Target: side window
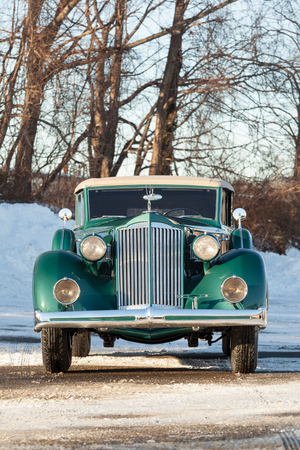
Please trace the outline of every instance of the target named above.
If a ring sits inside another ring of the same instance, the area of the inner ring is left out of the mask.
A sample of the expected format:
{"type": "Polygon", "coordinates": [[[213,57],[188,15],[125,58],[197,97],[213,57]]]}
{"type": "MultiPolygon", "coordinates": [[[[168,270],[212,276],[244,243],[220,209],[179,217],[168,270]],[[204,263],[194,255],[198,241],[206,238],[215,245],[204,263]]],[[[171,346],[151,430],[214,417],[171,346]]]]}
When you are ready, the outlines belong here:
{"type": "Polygon", "coordinates": [[[78,196],[79,195],[75,194],[75,227],[79,226],[78,225],[78,196]]]}
{"type": "Polygon", "coordinates": [[[228,205],[227,204],[228,200],[227,193],[223,188],[222,193],[222,197],[221,214],[221,220],[222,224],[227,225],[228,225],[228,221],[227,208],[228,205]]]}
{"type": "Polygon", "coordinates": [[[228,210],[229,216],[229,224],[232,228],[233,224],[233,216],[232,216],[234,205],[234,193],[232,192],[230,192],[229,196],[230,200],[229,211],[228,210]]]}
{"type": "Polygon", "coordinates": [[[76,226],[80,226],[84,224],[84,205],[83,196],[83,192],[81,192],[81,193],[77,195],[76,200],[77,211],[76,222],[76,226]]]}
{"type": "Polygon", "coordinates": [[[222,192],[222,197],[221,216],[221,220],[222,224],[229,226],[232,226],[232,218],[233,198],[233,193],[229,191],[227,191],[223,189],[222,192]]]}

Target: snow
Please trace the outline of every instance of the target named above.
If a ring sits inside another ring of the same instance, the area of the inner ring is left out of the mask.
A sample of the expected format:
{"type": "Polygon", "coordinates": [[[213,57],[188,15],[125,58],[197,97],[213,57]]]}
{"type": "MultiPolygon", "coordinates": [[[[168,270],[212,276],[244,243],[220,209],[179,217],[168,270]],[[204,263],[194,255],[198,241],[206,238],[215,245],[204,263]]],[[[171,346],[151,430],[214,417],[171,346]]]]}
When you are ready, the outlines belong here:
{"type": "MultiPolygon", "coordinates": [[[[216,423],[233,422],[245,423],[260,416],[268,415],[270,410],[284,414],[299,414],[299,401],[295,400],[293,392],[290,388],[289,383],[276,385],[276,396],[273,396],[273,386],[261,386],[258,391],[256,386],[244,385],[228,384],[225,390],[223,384],[215,384],[211,385],[191,383],[186,384],[175,383],[171,385],[165,384],[159,388],[160,405],[157,413],[157,390],[143,385],[139,394],[134,400],[134,410],[143,411],[143,414],[134,416],[134,425],[140,427],[156,425],[159,420],[161,426],[167,426],[171,421],[174,428],[178,425],[189,426],[194,420],[203,422],[210,421],[213,415],[216,423]],[[203,409],[199,408],[199,403],[207,406],[203,409]],[[170,410],[175,412],[170,416],[170,410]],[[239,411],[238,418],[235,411],[239,411]],[[235,408],[232,407],[233,400],[235,408]]],[[[82,385],[81,391],[55,392],[49,393],[45,387],[45,394],[41,396],[40,392],[33,394],[31,399],[20,402],[16,400],[3,400],[0,404],[0,414],[3,414],[0,425],[0,432],[8,429],[12,421],[18,423],[18,431],[25,431],[29,429],[39,430],[44,420],[51,421],[51,426],[57,428],[77,427],[88,428],[100,426],[104,428],[115,426],[126,428],[133,424],[133,406],[129,396],[136,394],[137,385],[125,382],[117,386],[112,383],[101,387],[102,398],[95,401],[94,395],[82,385]],[[112,414],[119,414],[121,410],[122,415],[113,420],[112,414]]]]}
{"type": "MultiPolygon", "coordinates": [[[[54,232],[63,225],[60,219],[49,208],[35,204],[11,204],[1,203],[0,208],[1,237],[0,249],[0,365],[34,365],[42,363],[39,340],[41,336],[33,331],[33,316],[31,294],[32,271],[36,257],[41,253],[50,249],[54,232]]],[[[260,356],[257,371],[300,371],[300,361],[298,357],[289,358],[281,357],[296,351],[295,356],[299,355],[300,347],[300,315],[299,308],[300,276],[300,251],[292,247],[285,255],[262,253],[266,263],[269,283],[269,302],[268,325],[266,329],[260,332],[259,345],[260,356]],[[281,351],[282,356],[264,356],[264,352],[276,352],[281,351]]],[[[155,366],[199,368],[206,370],[230,370],[228,360],[220,359],[221,347],[220,341],[209,348],[203,341],[197,349],[187,347],[187,341],[183,340],[167,344],[151,346],[130,343],[119,339],[113,349],[104,349],[101,341],[96,335],[92,340],[92,351],[90,356],[84,360],[84,364],[104,366],[118,365],[151,367],[155,366]],[[198,354],[202,355],[201,359],[188,356],[198,354]],[[162,358],[163,354],[169,357],[162,358]],[[216,357],[211,357],[215,353],[216,357]]],[[[72,364],[82,364],[82,360],[74,358],[72,364]]],[[[67,223],[68,228],[74,228],[74,220],[67,223]]]]}

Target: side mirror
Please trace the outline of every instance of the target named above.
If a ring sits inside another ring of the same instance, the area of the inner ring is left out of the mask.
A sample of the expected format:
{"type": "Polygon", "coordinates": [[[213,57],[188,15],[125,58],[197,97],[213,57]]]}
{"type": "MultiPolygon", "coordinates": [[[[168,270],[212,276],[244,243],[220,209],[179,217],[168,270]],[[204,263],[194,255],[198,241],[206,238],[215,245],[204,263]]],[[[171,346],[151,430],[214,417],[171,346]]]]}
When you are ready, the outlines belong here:
{"type": "Polygon", "coordinates": [[[61,220],[63,220],[64,223],[72,218],[72,213],[68,208],[64,208],[60,210],[58,215],[61,220]]]}
{"type": "Polygon", "coordinates": [[[238,208],[233,211],[233,217],[237,222],[238,220],[240,232],[241,248],[243,248],[243,237],[242,232],[241,221],[243,221],[246,217],[246,211],[242,208],[238,208]]]}
{"type": "Polygon", "coordinates": [[[244,220],[245,219],[247,215],[245,210],[242,208],[238,208],[233,211],[233,216],[234,220],[239,221],[239,222],[244,220]]]}

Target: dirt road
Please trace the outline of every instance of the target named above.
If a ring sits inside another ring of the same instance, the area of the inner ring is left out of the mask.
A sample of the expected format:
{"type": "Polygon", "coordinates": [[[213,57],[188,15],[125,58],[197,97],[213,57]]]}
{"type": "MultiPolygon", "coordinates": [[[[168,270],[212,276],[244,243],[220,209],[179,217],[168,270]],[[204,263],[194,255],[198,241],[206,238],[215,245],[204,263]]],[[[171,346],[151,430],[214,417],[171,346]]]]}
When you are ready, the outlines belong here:
{"type": "Polygon", "coordinates": [[[96,449],[200,449],[300,449],[300,373],[260,373],[249,375],[236,375],[231,372],[157,368],[104,367],[76,365],[66,374],[47,375],[41,366],[0,367],[0,449],[23,448],[75,449],[79,448],[96,449]]]}

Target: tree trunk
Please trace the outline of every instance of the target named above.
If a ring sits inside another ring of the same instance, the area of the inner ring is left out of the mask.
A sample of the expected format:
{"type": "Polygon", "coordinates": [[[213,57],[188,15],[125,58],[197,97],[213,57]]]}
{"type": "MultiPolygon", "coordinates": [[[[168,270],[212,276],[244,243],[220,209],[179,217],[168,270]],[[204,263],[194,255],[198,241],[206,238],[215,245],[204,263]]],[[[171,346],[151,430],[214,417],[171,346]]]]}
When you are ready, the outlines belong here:
{"type": "Polygon", "coordinates": [[[20,127],[22,131],[21,137],[19,141],[15,166],[15,184],[14,189],[16,198],[20,201],[30,201],[31,196],[32,162],[33,146],[37,128],[37,122],[39,117],[42,97],[43,88],[40,81],[42,64],[41,57],[42,48],[37,52],[35,48],[39,48],[37,37],[37,24],[44,0],[29,0],[27,18],[24,26],[28,50],[27,51],[27,84],[25,94],[24,108],[20,127]]]}
{"type": "MultiPolygon", "coordinates": [[[[168,172],[170,169],[170,163],[172,159],[172,141],[173,127],[176,114],[176,102],[178,87],[179,74],[181,67],[181,57],[182,31],[176,30],[172,34],[166,66],[158,100],[156,126],[151,164],[149,174],[152,175],[157,175],[162,173],[162,164],[163,156],[168,158],[164,170],[168,172]]],[[[185,0],[176,0],[173,26],[183,19],[185,8],[185,0]]]]}
{"type": "Polygon", "coordinates": [[[16,198],[20,201],[31,201],[32,162],[34,143],[37,130],[38,121],[40,114],[43,92],[43,86],[31,86],[29,85],[26,90],[24,111],[21,122],[21,137],[19,142],[15,166],[15,185],[14,189],[16,198]]]}
{"type": "Polygon", "coordinates": [[[45,66],[50,66],[51,48],[60,27],[62,23],[73,8],[75,7],[79,0],[60,0],[57,6],[55,17],[48,25],[41,29],[38,23],[45,0],[28,0],[28,9],[26,21],[24,26],[27,45],[27,82],[25,94],[24,108],[21,123],[21,135],[18,146],[15,168],[15,178],[14,189],[15,197],[20,201],[31,201],[32,164],[34,148],[34,143],[43,100],[44,89],[46,82],[45,66]]]}
{"type": "Polygon", "coordinates": [[[294,177],[298,180],[296,181],[300,182],[300,104],[297,104],[297,115],[298,133],[296,137],[295,135],[295,153],[294,172],[294,177]]]}
{"type": "Polygon", "coordinates": [[[122,54],[122,42],[125,16],[126,0],[117,0],[115,12],[116,20],[114,43],[114,50],[112,60],[110,75],[110,93],[108,110],[105,112],[105,93],[107,89],[106,85],[105,70],[105,63],[106,59],[105,50],[107,42],[108,30],[106,30],[106,38],[102,42],[98,42],[99,54],[99,61],[97,64],[95,102],[95,108],[93,120],[94,124],[92,143],[94,150],[94,157],[90,164],[90,175],[93,177],[109,177],[113,168],[113,162],[115,154],[115,142],[119,116],[118,115],[121,74],[122,54]]]}
{"type": "Polygon", "coordinates": [[[165,123],[165,127],[163,136],[161,154],[162,154],[161,161],[161,167],[159,173],[162,175],[172,175],[171,164],[174,160],[173,149],[173,144],[172,146],[174,132],[176,128],[177,101],[177,97],[179,80],[179,75],[182,65],[182,60],[181,49],[179,49],[176,65],[173,74],[173,76],[169,92],[169,98],[167,114],[165,123]]]}
{"type": "Polygon", "coordinates": [[[300,143],[297,143],[295,151],[295,155],[294,172],[294,176],[300,183],[300,143]]]}

